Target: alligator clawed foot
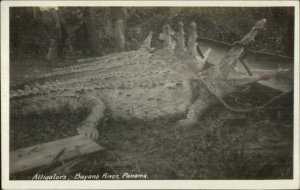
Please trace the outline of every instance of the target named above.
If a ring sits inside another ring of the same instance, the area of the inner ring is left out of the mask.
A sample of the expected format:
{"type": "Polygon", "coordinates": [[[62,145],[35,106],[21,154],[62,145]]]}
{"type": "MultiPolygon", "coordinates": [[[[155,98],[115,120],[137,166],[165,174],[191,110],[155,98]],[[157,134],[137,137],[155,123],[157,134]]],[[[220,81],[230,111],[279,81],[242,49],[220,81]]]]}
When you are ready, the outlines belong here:
{"type": "Polygon", "coordinates": [[[88,123],[83,125],[82,126],[77,128],[78,132],[80,135],[84,135],[93,140],[97,140],[99,136],[99,133],[95,126],[91,125],[93,124],[88,123]]]}

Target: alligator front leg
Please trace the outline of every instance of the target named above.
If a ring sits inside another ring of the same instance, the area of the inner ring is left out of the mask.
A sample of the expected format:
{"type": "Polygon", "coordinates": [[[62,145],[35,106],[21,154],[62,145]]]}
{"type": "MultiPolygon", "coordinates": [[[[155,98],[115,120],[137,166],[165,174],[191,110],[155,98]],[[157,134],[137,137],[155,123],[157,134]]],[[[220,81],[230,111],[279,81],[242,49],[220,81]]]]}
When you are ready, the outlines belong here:
{"type": "Polygon", "coordinates": [[[185,118],[179,121],[178,122],[176,126],[176,127],[181,128],[186,127],[190,127],[198,123],[198,119],[202,117],[209,107],[213,104],[217,102],[214,97],[209,97],[205,98],[202,94],[201,96],[197,98],[188,111],[186,120],[185,118]]]}
{"type": "Polygon", "coordinates": [[[11,107],[13,117],[14,116],[21,115],[38,114],[42,114],[46,112],[59,112],[66,108],[72,112],[83,109],[88,111],[88,115],[85,120],[81,123],[77,129],[79,133],[85,135],[94,140],[98,138],[99,134],[97,128],[98,123],[102,119],[104,115],[105,107],[104,103],[98,98],[94,96],[84,95],[78,98],[72,97],[63,97],[51,96],[44,98],[32,98],[32,99],[19,102],[12,102],[11,107]]]}
{"type": "Polygon", "coordinates": [[[86,96],[81,98],[81,105],[89,110],[89,114],[87,117],[80,125],[77,129],[78,129],[79,134],[81,134],[85,135],[94,140],[98,139],[99,135],[99,133],[97,129],[97,127],[101,119],[104,117],[105,107],[104,103],[100,99],[93,96],[86,96]]]}

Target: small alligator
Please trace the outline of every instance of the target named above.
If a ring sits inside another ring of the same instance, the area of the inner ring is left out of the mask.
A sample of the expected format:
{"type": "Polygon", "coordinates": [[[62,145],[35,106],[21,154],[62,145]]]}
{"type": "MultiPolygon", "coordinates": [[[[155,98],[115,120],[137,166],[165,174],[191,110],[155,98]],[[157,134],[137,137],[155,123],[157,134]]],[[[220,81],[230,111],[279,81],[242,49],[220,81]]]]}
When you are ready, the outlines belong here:
{"type": "Polygon", "coordinates": [[[190,25],[190,34],[186,48],[182,21],[178,25],[178,32],[174,36],[170,34],[170,25],[163,26],[164,38],[164,48],[154,52],[150,45],[153,33],[151,31],[139,50],[113,54],[93,59],[81,60],[78,65],[57,69],[52,72],[43,74],[18,87],[12,87],[10,92],[11,106],[11,114],[18,114],[41,113],[45,111],[57,111],[67,106],[70,110],[87,109],[89,112],[86,118],[77,128],[79,133],[96,140],[99,136],[97,128],[106,111],[110,112],[112,118],[151,120],[159,118],[178,117],[187,117],[177,122],[179,127],[190,126],[196,123],[209,107],[221,101],[227,107],[234,111],[239,111],[230,107],[223,101],[223,97],[238,91],[242,87],[259,80],[264,80],[273,76],[269,74],[258,77],[249,76],[245,77],[238,76],[234,69],[237,62],[244,54],[244,49],[254,38],[258,32],[264,29],[266,23],[266,19],[259,20],[249,33],[241,40],[233,44],[232,48],[218,65],[202,70],[206,57],[201,58],[197,51],[197,35],[195,22],[190,25]],[[176,46],[172,46],[172,39],[176,42],[176,46]]]}

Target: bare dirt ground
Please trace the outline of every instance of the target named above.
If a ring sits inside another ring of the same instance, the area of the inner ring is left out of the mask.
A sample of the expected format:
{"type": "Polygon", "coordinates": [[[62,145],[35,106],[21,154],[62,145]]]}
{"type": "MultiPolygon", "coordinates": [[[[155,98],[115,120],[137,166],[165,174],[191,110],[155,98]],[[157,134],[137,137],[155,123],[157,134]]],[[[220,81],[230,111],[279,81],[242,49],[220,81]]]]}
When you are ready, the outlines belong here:
{"type": "MultiPolygon", "coordinates": [[[[71,180],[76,173],[99,175],[106,173],[123,175],[123,173],[138,174],[147,174],[148,179],[289,179],[293,177],[293,109],[292,94],[276,102],[267,108],[259,111],[247,114],[245,119],[228,119],[229,112],[221,105],[214,107],[201,119],[197,125],[190,128],[176,129],[174,127],[178,118],[171,120],[163,119],[149,122],[133,121],[129,122],[106,120],[99,128],[101,134],[98,143],[106,148],[106,151],[99,152],[76,159],[73,167],[68,169],[64,168],[64,164],[60,163],[56,166],[56,173],[68,175],[71,180]],[[58,165],[63,167],[57,169],[58,165]]],[[[34,115],[24,118],[11,118],[10,135],[10,151],[37,144],[72,136],[77,134],[76,126],[84,117],[85,113],[71,113],[67,110],[62,110],[58,113],[46,113],[42,115],[34,115]]],[[[11,64],[11,84],[18,83],[24,75],[34,72],[38,73],[47,71],[59,64],[63,66],[73,64],[64,62],[53,64],[43,62],[39,60],[22,60],[23,64],[16,62],[11,64]]],[[[262,103],[269,98],[268,91],[260,91],[254,88],[245,97],[249,103],[258,104],[262,103]]],[[[46,173],[55,168],[51,167],[43,170],[39,169],[9,176],[13,179],[31,179],[38,172],[46,173]]]]}

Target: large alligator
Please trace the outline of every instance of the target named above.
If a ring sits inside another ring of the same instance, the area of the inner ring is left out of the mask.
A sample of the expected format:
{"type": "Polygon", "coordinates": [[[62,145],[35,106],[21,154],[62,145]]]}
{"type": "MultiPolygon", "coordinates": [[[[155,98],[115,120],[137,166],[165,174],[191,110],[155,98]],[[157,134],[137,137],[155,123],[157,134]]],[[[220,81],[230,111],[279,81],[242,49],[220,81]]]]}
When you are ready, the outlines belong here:
{"type": "Polygon", "coordinates": [[[139,50],[113,54],[90,60],[84,60],[78,65],[58,69],[53,72],[43,74],[16,88],[12,88],[10,92],[11,106],[11,114],[19,114],[40,113],[51,110],[56,111],[67,106],[70,110],[87,109],[89,113],[86,118],[78,127],[79,134],[84,134],[93,139],[98,139],[97,127],[105,112],[109,110],[112,118],[151,120],[159,118],[176,117],[185,118],[177,122],[179,126],[189,126],[195,124],[200,117],[206,112],[209,107],[219,102],[226,104],[223,100],[224,97],[255,81],[268,79],[274,75],[267,74],[259,77],[249,76],[238,76],[234,69],[238,59],[243,56],[245,47],[253,40],[258,32],[264,29],[266,22],[265,18],[256,23],[250,32],[242,39],[235,43],[220,63],[203,71],[203,64],[206,58],[202,59],[197,52],[197,41],[196,24],[192,23],[190,27],[190,35],[186,48],[184,35],[183,24],[179,22],[178,31],[174,36],[170,34],[170,29],[168,25],[164,26],[164,48],[155,52],[150,46],[152,35],[152,31],[139,50]],[[175,39],[176,43],[175,48],[170,41],[175,39]]]}

